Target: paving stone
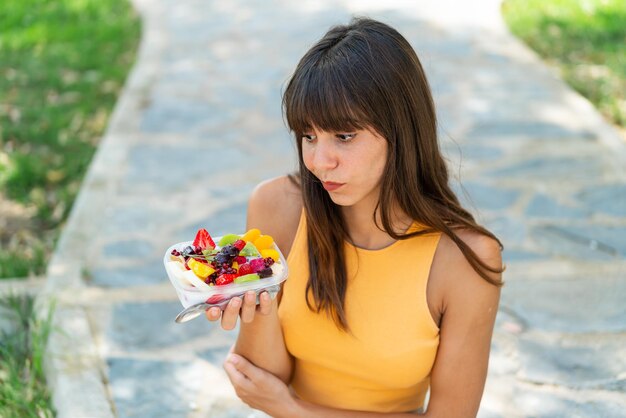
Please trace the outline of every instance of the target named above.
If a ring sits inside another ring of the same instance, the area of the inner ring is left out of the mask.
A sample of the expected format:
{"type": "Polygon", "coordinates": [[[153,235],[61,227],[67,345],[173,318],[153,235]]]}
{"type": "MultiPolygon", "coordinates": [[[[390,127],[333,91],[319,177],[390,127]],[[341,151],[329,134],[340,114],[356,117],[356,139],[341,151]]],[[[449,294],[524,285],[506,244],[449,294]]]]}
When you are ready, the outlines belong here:
{"type": "Polygon", "coordinates": [[[520,193],[515,190],[499,188],[482,183],[472,182],[466,182],[462,184],[464,190],[459,189],[458,183],[454,184],[455,193],[459,196],[464,206],[469,207],[476,207],[479,211],[484,209],[489,210],[499,211],[507,208],[514,204],[520,193]]]}
{"type": "Polygon", "coordinates": [[[202,402],[209,404],[228,405],[231,415],[227,415],[217,409],[216,414],[208,410],[201,416],[222,417],[231,416],[246,417],[252,411],[232,395],[226,397],[220,387],[229,384],[226,377],[213,371],[207,374],[207,370],[199,361],[183,362],[174,362],[133,359],[125,358],[109,358],[107,362],[109,369],[109,382],[118,417],[153,417],[158,418],[187,417],[193,413],[197,414],[202,402]],[[215,397],[208,402],[204,398],[208,396],[215,397]],[[218,388],[213,393],[205,388],[218,388]]]}
{"type": "Polygon", "coordinates": [[[505,418],[503,415],[496,412],[492,411],[486,409],[481,406],[481,408],[478,413],[477,418],[505,418]]]}
{"type": "Polygon", "coordinates": [[[622,184],[612,184],[608,185],[604,185],[591,187],[578,194],[577,197],[585,205],[595,211],[612,215],[624,218],[626,215],[626,185],[622,184]]]}
{"type": "Polygon", "coordinates": [[[484,222],[484,226],[497,236],[501,241],[506,249],[510,247],[513,248],[520,247],[526,238],[527,232],[527,226],[523,219],[510,216],[501,216],[489,217],[485,216],[484,222]]]}
{"type": "Polygon", "coordinates": [[[104,257],[123,258],[144,258],[152,255],[155,249],[152,243],[144,240],[122,240],[105,245],[102,250],[102,254],[104,257]]]}
{"type": "Polygon", "coordinates": [[[190,392],[184,391],[182,387],[173,384],[176,380],[175,376],[185,364],[175,364],[159,361],[154,361],[112,358],[108,360],[110,386],[112,396],[116,406],[118,417],[172,417],[176,416],[185,417],[189,412],[190,392]],[[141,376],[141,380],[137,380],[137,376],[141,376]]]}
{"type": "Polygon", "coordinates": [[[582,226],[567,226],[545,225],[533,227],[530,234],[534,242],[548,254],[575,259],[602,260],[613,260],[623,258],[626,254],[626,227],[591,226],[586,224],[582,226]]]}
{"type": "Polygon", "coordinates": [[[205,228],[210,232],[212,236],[221,236],[228,233],[241,233],[245,232],[247,209],[247,201],[243,203],[238,203],[214,213],[204,220],[191,226],[184,228],[182,234],[186,236],[194,236],[199,228],[205,228]]]}
{"type": "Polygon", "coordinates": [[[532,200],[528,205],[525,213],[530,217],[552,218],[556,218],[560,219],[565,218],[582,218],[588,216],[589,212],[582,208],[562,205],[558,203],[553,199],[543,194],[539,194],[534,196],[532,200]]]}
{"type": "Polygon", "coordinates": [[[204,338],[215,333],[222,333],[220,326],[200,318],[182,324],[174,323],[175,316],[184,308],[177,300],[176,302],[124,303],[117,304],[112,307],[110,323],[106,327],[105,335],[108,340],[127,352],[155,349],[172,346],[199,338],[204,338]]]}
{"type": "Polygon", "coordinates": [[[551,140],[566,140],[576,138],[592,139],[596,136],[591,132],[583,130],[574,130],[567,128],[562,125],[532,120],[525,121],[511,120],[492,120],[477,123],[471,129],[466,136],[470,138],[483,139],[493,138],[504,139],[509,136],[521,136],[529,140],[533,139],[540,140],[550,139],[551,140]]]}
{"type": "Polygon", "coordinates": [[[122,267],[111,265],[104,260],[100,260],[87,271],[87,281],[93,285],[105,287],[130,287],[157,284],[167,281],[167,276],[163,264],[162,254],[161,256],[155,256],[138,258],[138,264],[132,266],[122,267]]]}
{"type": "Polygon", "coordinates": [[[523,338],[519,342],[519,361],[521,366],[519,374],[523,379],[542,384],[550,384],[564,386],[576,389],[616,389],[626,381],[620,374],[626,369],[626,349],[618,343],[607,344],[606,342],[561,342],[534,340],[523,338]]]}
{"type": "Polygon", "coordinates": [[[105,210],[104,216],[100,223],[99,231],[101,236],[106,237],[113,235],[139,233],[147,231],[157,231],[162,225],[166,224],[180,214],[173,209],[168,208],[163,205],[150,205],[120,202],[111,202],[111,206],[105,210]]]}
{"type": "Polygon", "coordinates": [[[452,172],[458,172],[460,166],[462,167],[469,162],[476,162],[482,164],[484,164],[490,161],[494,161],[502,157],[504,153],[501,149],[493,147],[470,144],[462,145],[454,143],[450,139],[443,148],[443,152],[446,159],[449,160],[449,167],[452,172]]]}
{"type": "Polygon", "coordinates": [[[536,280],[528,281],[524,280],[508,281],[502,293],[502,304],[515,313],[523,322],[525,327],[540,330],[558,332],[579,333],[592,332],[597,333],[608,332],[626,332],[626,306],[623,302],[626,298],[626,277],[608,277],[603,275],[596,277],[571,278],[536,280]]]}
{"type": "Polygon", "coordinates": [[[204,180],[208,183],[209,172],[211,176],[211,182],[227,181],[227,173],[232,166],[233,161],[237,161],[242,164],[253,164],[253,157],[243,153],[238,149],[233,147],[213,148],[186,147],[181,144],[181,146],[171,147],[160,145],[134,145],[129,152],[129,168],[125,176],[122,191],[127,192],[146,185],[152,188],[159,188],[169,190],[178,190],[184,185],[196,185],[200,188],[204,180]]]}
{"type": "Polygon", "coordinates": [[[505,248],[502,254],[505,263],[511,262],[522,261],[528,261],[539,260],[548,258],[545,254],[522,250],[517,249],[513,249],[505,247],[505,248]]]}
{"type": "Polygon", "coordinates": [[[195,102],[187,100],[182,100],[162,99],[157,97],[152,99],[151,104],[144,110],[141,122],[141,131],[147,133],[169,133],[186,134],[193,133],[194,129],[201,125],[205,125],[208,121],[219,122],[220,117],[226,116],[219,108],[205,102],[195,102]]]}
{"type": "Polygon", "coordinates": [[[527,178],[533,181],[540,181],[544,183],[554,180],[563,181],[573,181],[577,179],[587,180],[591,177],[601,177],[602,173],[602,167],[599,160],[591,158],[560,158],[542,157],[528,160],[502,168],[490,171],[489,175],[499,178],[506,177],[516,177],[527,178]]]}
{"type": "Polygon", "coordinates": [[[225,360],[232,345],[235,342],[237,333],[231,331],[228,335],[232,336],[232,343],[224,346],[202,351],[198,353],[199,357],[204,359],[210,363],[216,365],[217,367],[221,367],[225,360]]]}
{"type": "Polygon", "coordinates": [[[566,398],[553,392],[528,389],[518,391],[512,399],[515,409],[521,412],[521,416],[531,418],[623,418],[623,406],[614,403],[603,401],[585,401],[577,402],[566,398]]]}

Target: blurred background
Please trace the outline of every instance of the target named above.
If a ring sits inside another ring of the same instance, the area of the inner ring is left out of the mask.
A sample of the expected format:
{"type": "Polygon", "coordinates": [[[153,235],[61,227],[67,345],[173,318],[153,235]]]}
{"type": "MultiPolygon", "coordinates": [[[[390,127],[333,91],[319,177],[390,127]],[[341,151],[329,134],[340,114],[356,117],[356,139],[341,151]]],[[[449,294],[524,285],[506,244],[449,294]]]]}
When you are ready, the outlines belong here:
{"type": "Polygon", "coordinates": [[[623,416],[626,361],[626,182],[626,3],[622,0],[486,0],[470,7],[461,2],[281,1],[260,4],[251,1],[85,0],[3,0],[0,7],[0,417],[51,416],[77,401],[68,388],[84,385],[118,416],[244,416],[253,413],[237,402],[224,380],[220,364],[232,339],[199,320],[183,326],[171,323],[180,306],[164,275],[160,257],[170,243],[192,239],[199,226],[216,235],[244,230],[247,196],[257,182],[295,169],[295,151],[282,119],[280,97],[284,84],[302,54],[333,24],[346,23],[353,14],[365,14],[393,25],[412,43],[426,69],[438,107],[442,148],[449,161],[455,188],[479,219],[502,239],[509,270],[493,346],[492,363],[481,416],[623,416]],[[57,363],[44,374],[43,359],[51,330],[74,330],[98,357],[75,382],[57,363]],[[57,307],[38,311],[33,298],[42,291],[56,296],[57,307]],[[190,382],[204,379],[221,388],[201,391],[190,382]],[[164,389],[179,381],[181,393],[164,389]],[[85,327],[67,322],[82,317],[85,327]]]}

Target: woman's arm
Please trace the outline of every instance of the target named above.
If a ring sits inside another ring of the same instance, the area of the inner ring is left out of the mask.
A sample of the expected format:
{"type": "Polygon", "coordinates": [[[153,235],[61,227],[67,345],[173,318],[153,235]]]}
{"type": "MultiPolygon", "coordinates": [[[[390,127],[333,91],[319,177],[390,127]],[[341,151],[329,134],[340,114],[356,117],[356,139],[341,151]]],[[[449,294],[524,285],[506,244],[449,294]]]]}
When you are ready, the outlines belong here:
{"type": "MultiPolygon", "coordinates": [[[[277,313],[278,307],[277,298],[270,302],[268,310],[269,295],[265,293],[261,294],[263,304],[259,308],[255,304],[255,296],[252,291],[242,301],[238,298],[232,300],[226,309],[222,318],[223,329],[231,329],[235,327],[238,315],[241,319],[239,335],[232,352],[242,355],[255,365],[268,371],[286,383],[290,381],[292,370],[292,359],[286,349],[277,313]]],[[[261,183],[253,192],[248,204],[247,229],[258,228],[262,233],[273,236],[276,243],[286,257],[287,256],[296,232],[302,206],[298,189],[284,176],[261,183]]]]}
{"type": "MultiPolygon", "coordinates": [[[[426,417],[450,417],[454,418],[475,417],[478,411],[486,379],[492,334],[499,302],[500,288],[490,284],[478,275],[469,264],[457,246],[443,235],[434,260],[430,278],[440,290],[442,316],[440,328],[440,344],[431,375],[431,392],[426,417]]],[[[472,233],[461,233],[460,237],[475,251],[478,256],[490,266],[501,267],[502,263],[499,245],[492,239],[472,233]]],[[[492,277],[501,281],[501,274],[493,274],[492,277]]]]}
{"type": "Polygon", "coordinates": [[[244,358],[236,355],[230,355],[224,365],[225,370],[239,398],[248,405],[253,408],[261,410],[275,418],[291,418],[295,417],[302,418],[413,418],[417,416],[411,413],[381,413],[345,410],[326,407],[303,401],[294,397],[285,383],[272,374],[254,365],[244,358]]]}

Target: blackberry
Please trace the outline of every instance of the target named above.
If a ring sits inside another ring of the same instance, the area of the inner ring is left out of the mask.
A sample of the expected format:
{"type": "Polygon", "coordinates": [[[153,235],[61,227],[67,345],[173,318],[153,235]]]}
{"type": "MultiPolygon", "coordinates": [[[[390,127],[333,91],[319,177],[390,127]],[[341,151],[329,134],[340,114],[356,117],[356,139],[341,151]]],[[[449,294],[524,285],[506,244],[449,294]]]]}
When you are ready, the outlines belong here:
{"type": "Polygon", "coordinates": [[[186,246],[183,250],[182,254],[184,255],[182,256],[188,257],[195,254],[195,249],[191,246],[186,246]]]}
{"type": "Polygon", "coordinates": [[[224,247],[223,246],[222,251],[225,255],[226,254],[231,257],[236,257],[239,253],[239,249],[232,245],[228,245],[224,247]]]}
{"type": "Polygon", "coordinates": [[[258,272],[260,278],[265,278],[271,276],[273,273],[271,268],[267,267],[258,272]]]}
{"type": "Polygon", "coordinates": [[[264,259],[264,263],[266,267],[269,267],[274,264],[275,261],[274,260],[272,257],[268,257],[264,259]]]}
{"type": "Polygon", "coordinates": [[[230,257],[227,255],[222,253],[218,253],[215,257],[214,259],[216,264],[218,265],[229,264],[231,261],[231,257],[230,257]]]}

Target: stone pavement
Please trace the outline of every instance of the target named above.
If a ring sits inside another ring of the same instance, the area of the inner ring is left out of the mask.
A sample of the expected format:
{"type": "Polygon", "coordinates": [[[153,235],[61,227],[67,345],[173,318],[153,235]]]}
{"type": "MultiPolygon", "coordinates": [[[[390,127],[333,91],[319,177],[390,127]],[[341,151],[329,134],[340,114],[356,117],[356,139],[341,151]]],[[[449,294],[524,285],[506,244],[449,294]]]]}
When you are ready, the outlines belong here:
{"type": "Polygon", "coordinates": [[[93,162],[49,268],[46,292],[57,298],[57,329],[50,342],[48,373],[60,417],[262,417],[237,400],[220,366],[235,335],[201,319],[181,325],[172,321],[181,307],[167,279],[160,259],[169,244],[189,239],[200,226],[215,234],[243,230],[248,195],[257,182],[295,169],[295,149],[281,117],[280,92],[302,53],[333,24],[347,22],[353,13],[365,14],[392,24],[413,43],[428,73],[440,114],[442,145],[457,183],[459,175],[467,195],[457,188],[482,221],[503,239],[508,270],[494,337],[489,376],[480,417],[619,417],[626,409],[626,145],[585,100],[574,93],[531,52],[508,34],[500,20],[497,0],[480,2],[390,1],[279,1],[133,0],[144,20],[144,35],[138,59],[93,162]]]}

